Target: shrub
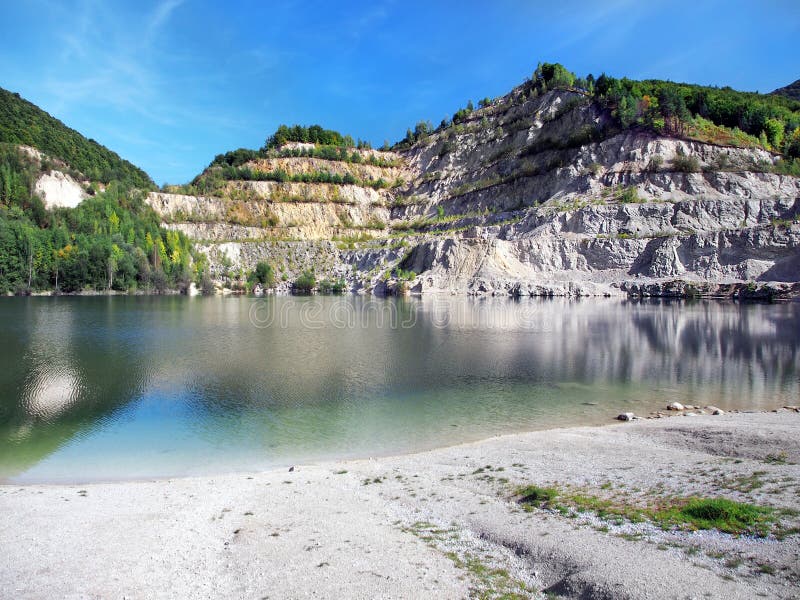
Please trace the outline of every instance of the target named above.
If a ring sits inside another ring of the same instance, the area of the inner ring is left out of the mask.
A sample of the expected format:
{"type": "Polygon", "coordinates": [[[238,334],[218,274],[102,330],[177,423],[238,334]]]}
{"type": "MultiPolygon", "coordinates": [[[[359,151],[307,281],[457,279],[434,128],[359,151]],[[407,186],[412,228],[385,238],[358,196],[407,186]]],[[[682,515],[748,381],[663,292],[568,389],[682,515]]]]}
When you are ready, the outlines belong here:
{"type": "Polygon", "coordinates": [[[405,270],[401,268],[396,268],[396,274],[397,278],[402,282],[412,281],[416,279],[416,272],[412,270],[405,270]]]}
{"type": "Polygon", "coordinates": [[[653,155],[648,165],[648,170],[652,172],[656,172],[660,170],[663,164],[663,157],[659,155],[653,155]]]}
{"type": "Polygon", "coordinates": [[[307,294],[311,293],[316,285],[316,280],[313,271],[306,270],[293,282],[293,291],[296,293],[302,293],[307,294]]]}
{"type": "Polygon", "coordinates": [[[628,186],[621,190],[617,195],[617,201],[624,204],[631,203],[640,203],[645,201],[643,199],[639,198],[637,188],[634,186],[628,186]]]}
{"type": "Polygon", "coordinates": [[[249,281],[254,284],[259,283],[265,287],[272,287],[274,284],[274,271],[271,265],[266,262],[262,261],[258,262],[254,271],[250,274],[249,281]]]}
{"type": "Polygon", "coordinates": [[[386,223],[378,218],[377,217],[373,217],[368,220],[368,222],[363,226],[367,229],[378,230],[382,230],[386,228],[386,223]]]}
{"type": "Polygon", "coordinates": [[[345,281],[341,279],[335,280],[331,280],[326,278],[320,282],[319,287],[319,291],[323,294],[342,294],[346,290],[346,286],[345,281]]]}
{"type": "Polygon", "coordinates": [[[598,174],[602,169],[602,165],[596,162],[591,162],[586,168],[587,172],[594,176],[597,176],[598,174]]]}
{"type": "Polygon", "coordinates": [[[208,273],[204,273],[200,283],[200,290],[203,295],[213,295],[215,292],[215,287],[213,282],[211,278],[208,273]]]}
{"type": "Polygon", "coordinates": [[[673,169],[678,172],[691,173],[700,172],[700,165],[699,161],[696,157],[692,156],[681,155],[679,154],[674,157],[671,161],[673,169]]]}
{"type": "Polygon", "coordinates": [[[553,487],[542,487],[531,485],[517,489],[517,495],[520,496],[519,503],[535,507],[545,506],[550,504],[558,495],[558,490],[553,487]]]}

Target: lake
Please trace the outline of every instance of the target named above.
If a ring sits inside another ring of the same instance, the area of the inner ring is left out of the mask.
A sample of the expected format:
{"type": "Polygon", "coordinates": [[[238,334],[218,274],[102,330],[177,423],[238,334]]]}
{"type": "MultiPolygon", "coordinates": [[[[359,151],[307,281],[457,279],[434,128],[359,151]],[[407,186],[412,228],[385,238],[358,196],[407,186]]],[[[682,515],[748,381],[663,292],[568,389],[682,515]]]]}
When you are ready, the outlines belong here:
{"type": "Polygon", "coordinates": [[[0,482],[74,482],[161,477],[254,470],[328,459],[378,456],[426,449],[513,432],[574,425],[610,423],[620,411],[645,415],[674,401],[732,409],[769,409],[798,402],[800,395],[800,304],[746,304],[705,302],[434,297],[389,299],[362,297],[118,297],[0,298],[0,482]]]}

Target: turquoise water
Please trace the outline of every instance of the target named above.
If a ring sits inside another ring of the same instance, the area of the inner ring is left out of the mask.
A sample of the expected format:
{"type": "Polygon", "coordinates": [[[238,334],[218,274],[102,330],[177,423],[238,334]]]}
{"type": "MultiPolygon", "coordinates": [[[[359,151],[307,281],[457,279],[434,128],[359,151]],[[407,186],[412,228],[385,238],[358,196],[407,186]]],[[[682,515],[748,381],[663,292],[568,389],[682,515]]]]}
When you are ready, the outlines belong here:
{"type": "Polygon", "coordinates": [[[774,408],[800,398],[800,304],[744,305],[708,302],[631,302],[614,299],[574,301],[451,298],[375,299],[348,296],[252,298],[120,297],[0,298],[0,480],[13,482],[94,481],[252,470],[324,459],[373,456],[419,450],[511,432],[581,424],[609,423],[621,410],[644,414],[674,401],[732,408],[774,408]]]}

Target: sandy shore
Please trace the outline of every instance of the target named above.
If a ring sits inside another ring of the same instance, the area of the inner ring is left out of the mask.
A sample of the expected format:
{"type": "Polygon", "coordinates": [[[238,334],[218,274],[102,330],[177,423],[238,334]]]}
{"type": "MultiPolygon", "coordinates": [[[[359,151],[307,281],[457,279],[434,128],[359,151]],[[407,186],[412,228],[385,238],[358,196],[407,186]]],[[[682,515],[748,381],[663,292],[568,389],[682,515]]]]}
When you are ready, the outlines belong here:
{"type": "MultiPolygon", "coordinates": [[[[260,473],[156,481],[70,486],[0,486],[0,596],[10,598],[414,598],[516,597],[621,598],[797,598],[800,592],[800,534],[738,537],[713,531],[666,531],[651,524],[599,518],[595,513],[560,512],[545,508],[524,511],[513,491],[523,484],[551,485],[632,505],[675,496],[720,496],[782,509],[800,509],[800,413],[782,411],[718,416],[679,417],[602,427],[562,429],[501,437],[413,455],[307,466],[260,473]]],[[[798,515],[782,514],[779,522],[784,531],[800,525],[798,515]]]]}

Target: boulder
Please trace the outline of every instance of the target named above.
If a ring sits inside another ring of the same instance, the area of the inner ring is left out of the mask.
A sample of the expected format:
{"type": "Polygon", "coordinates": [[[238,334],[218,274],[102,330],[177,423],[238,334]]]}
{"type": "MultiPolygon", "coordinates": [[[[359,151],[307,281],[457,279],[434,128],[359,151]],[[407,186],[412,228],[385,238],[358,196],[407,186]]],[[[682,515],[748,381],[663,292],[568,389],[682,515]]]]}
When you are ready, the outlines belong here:
{"type": "Polygon", "coordinates": [[[626,412],[619,414],[616,418],[617,420],[624,421],[631,421],[637,418],[632,412],[626,412]]]}
{"type": "Polygon", "coordinates": [[[680,411],[684,410],[685,406],[678,402],[674,402],[667,406],[667,410],[680,411]]]}

